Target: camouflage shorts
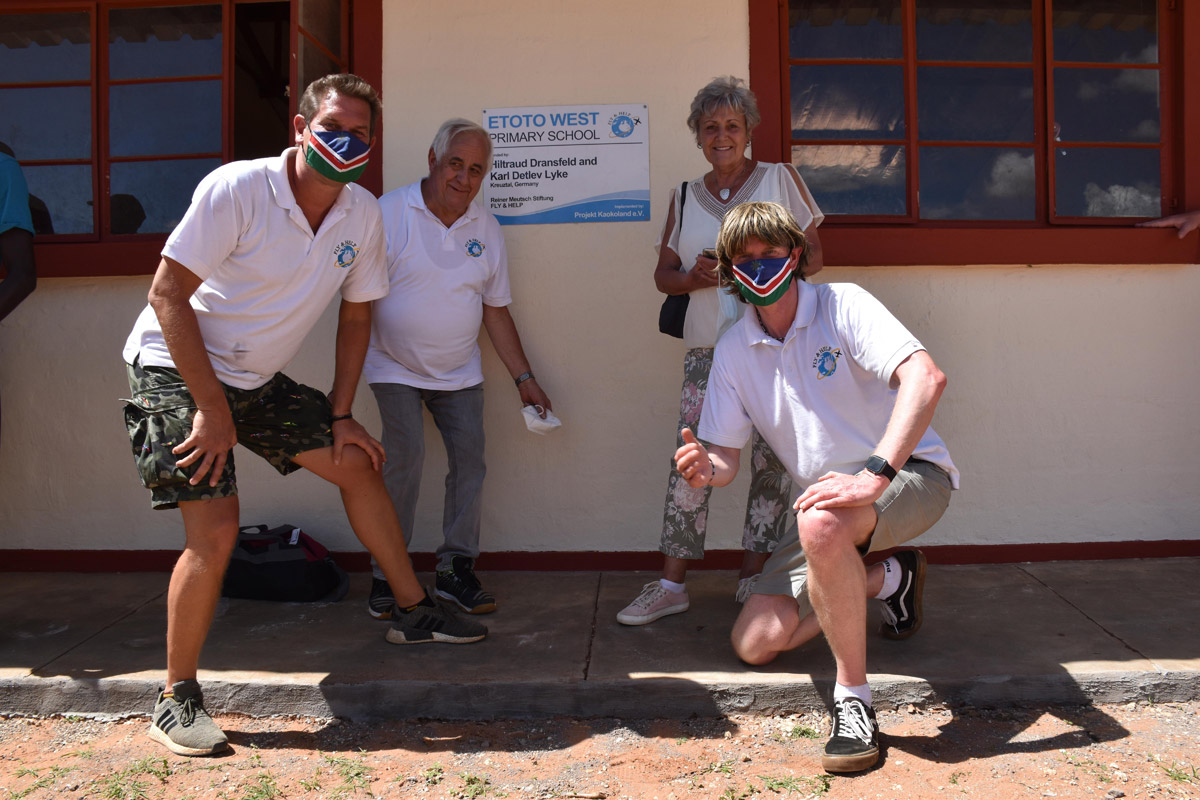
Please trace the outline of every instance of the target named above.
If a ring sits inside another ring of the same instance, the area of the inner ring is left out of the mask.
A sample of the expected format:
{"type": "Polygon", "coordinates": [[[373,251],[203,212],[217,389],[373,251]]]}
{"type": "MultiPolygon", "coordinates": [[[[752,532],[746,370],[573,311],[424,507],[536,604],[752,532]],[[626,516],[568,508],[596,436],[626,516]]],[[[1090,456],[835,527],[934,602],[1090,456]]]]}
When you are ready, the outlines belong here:
{"type": "MultiPolygon", "coordinates": [[[[173,509],[181,502],[233,496],[237,494],[234,457],[231,450],[216,486],[210,486],[207,477],[198,485],[188,483],[195,466],[182,469],[175,463],[187,455],[170,452],[189,435],[196,410],[194,401],[180,374],[172,368],[126,365],[132,396],[126,402],[124,414],[135,460],[143,485],[151,490],[154,509],[173,509]]],[[[278,372],[264,386],[250,390],[223,386],[234,419],[238,442],[264,459],[284,475],[301,468],[292,459],[303,452],[332,446],[331,407],[324,393],[298,383],[278,372]]]]}

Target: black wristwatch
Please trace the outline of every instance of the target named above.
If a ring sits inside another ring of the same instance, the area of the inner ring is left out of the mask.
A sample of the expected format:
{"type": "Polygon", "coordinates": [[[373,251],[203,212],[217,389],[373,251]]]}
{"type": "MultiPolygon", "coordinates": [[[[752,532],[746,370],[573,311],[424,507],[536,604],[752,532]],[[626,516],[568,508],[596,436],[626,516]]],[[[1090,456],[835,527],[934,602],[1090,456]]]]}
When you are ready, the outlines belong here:
{"type": "Polygon", "coordinates": [[[877,475],[881,475],[887,478],[889,482],[895,478],[897,474],[896,470],[889,464],[887,460],[878,455],[872,455],[866,462],[864,466],[865,470],[877,475]]]}

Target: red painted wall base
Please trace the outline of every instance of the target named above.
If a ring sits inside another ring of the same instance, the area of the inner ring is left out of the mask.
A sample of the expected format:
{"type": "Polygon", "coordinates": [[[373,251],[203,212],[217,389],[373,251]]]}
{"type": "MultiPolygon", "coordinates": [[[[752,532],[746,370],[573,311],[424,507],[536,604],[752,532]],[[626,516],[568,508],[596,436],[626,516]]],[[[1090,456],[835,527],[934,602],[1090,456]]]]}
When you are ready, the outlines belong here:
{"type": "MultiPolygon", "coordinates": [[[[922,547],[930,564],[989,564],[1071,560],[1097,560],[1143,558],[1200,557],[1200,539],[1078,543],[1051,543],[1016,545],[955,545],[922,547]]],[[[0,550],[0,572],[170,572],[179,554],[173,550],[0,550]]],[[[508,571],[657,571],[662,566],[662,556],[656,551],[585,552],[571,551],[549,552],[509,552],[484,553],[476,562],[479,570],[508,571]]],[[[692,563],[692,569],[737,569],[741,562],[741,550],[710,551],[702,561],[692,563]]],[[[370,568],[366,552],[338,552],[333,555],[346,570],[360,572],[370,568]]],[[[417,571],[431,571],[437,562],[433,553],[413,553],[413,560],[417,571]]],[[[884,554],[875,554],[870,560],[877,561],[884,554]]]]}

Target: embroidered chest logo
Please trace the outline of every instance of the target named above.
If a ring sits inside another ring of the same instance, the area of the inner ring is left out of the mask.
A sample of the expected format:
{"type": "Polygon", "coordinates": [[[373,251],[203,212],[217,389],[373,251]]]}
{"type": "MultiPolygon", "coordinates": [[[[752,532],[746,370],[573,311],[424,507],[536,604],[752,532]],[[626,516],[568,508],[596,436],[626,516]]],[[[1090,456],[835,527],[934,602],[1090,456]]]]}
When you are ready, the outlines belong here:
{"type": "Polygon", "coordinates": [[[466,244],[465,250],[468,255],[474,258],[479,258],[483,253],[485,249],[485,245],[477,239],[471,238],[466,244]]]}
{"type": "Polygon", "coordinates": [[[358,255],[359,249],[356,243],[350,240],[346,240],[337,245],[334,249],[335,262],[337,267],[343,269],[348,268],[354,261],[358,255]]]}
{"type": "Polygon", "coordinates": [[[827,346],[820,348],[813,360],[812,365],[817,372],[817,376],[818,380],[832,376],[836,370],[838,359],[841,355],[840,349],[834,349],[827,346]]]}

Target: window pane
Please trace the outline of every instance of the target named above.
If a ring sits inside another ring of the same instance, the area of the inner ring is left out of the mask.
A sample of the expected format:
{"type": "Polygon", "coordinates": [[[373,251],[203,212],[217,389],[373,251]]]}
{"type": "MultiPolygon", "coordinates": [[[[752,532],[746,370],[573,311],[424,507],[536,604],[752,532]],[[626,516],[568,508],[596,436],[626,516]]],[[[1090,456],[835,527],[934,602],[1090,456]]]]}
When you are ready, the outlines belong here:
{"type": "Polygon", "coordinates": [[[35,224],[38,233],[71,234],[89,234],[93,232],[92,183],[92,167],[88,165],[72,165],[68,166],[23,166],[22,170],[29,188],[31,200],[35,198],[45,205],[52,231],[42,230],[44,221],[40,224],[35,215],[35,224]]]}
{"type": "Polygon", "coordinates": [[[924,219],[967,220],[1032,220],[1036,214],[1035,158],[1032,148],[936,147],[920,147],[920,217],[924,219]]]}
{"type": "Polygon", "coordinates": [[[918,131],[921,140],[1007,141],[1031,143],[1034,137],[1033,70],[1019,68],[918,67],[918,131]]]}
{"type": "Polygon", "coordinates": [[[221,74],[222,68],[221,7],[216,5],[111,10],[109,18],[109,75],[112,80],[221,74]]]}
{"type": "Polygon", "coordinates": [[[215,80],[112,86],[110,90],[110,153],[114,156],[130,156],[221,152],[221,81],[215,80]]]}
{"type": "Polygon", "coordinates": [[[91,88],[86,87],[68,87],[0,90],[0,139],[11,147],[19,161],[49,159],[91,159],[91,88]]]}
{"type": "Polygon", "coordinates": [[[803,65],[791,67],[791,82],[792,136],[798,138],[829,138],[833,139],[862,138],[897,139],[904,137],[904,99],[901,66],[860,65],[830,66],[803,65]]]}
{"type": "Polygon", "coordinates": [[[1158,149],[1140,148],[1058,148],[1055,153],[1056,213],[1060,216],[1123,217],[1159,217],[1163,212],[1161,206],[1160,155],[1158,149]]]}
{"type": "Polygon", "coordinates": [[[907,215],[905,149],[898,145],[830,145],[814,146],[792,147],[792,162],[798,169],[825,214],[907,215]]]}
{"type": "Polygon", "coordinates": [[[202,178],[221,164],[220,159],[194,159],[145,162],[121,162],[110,165],[111,191],[115,199],[119,195],[128,196],[117,199],[112,206],[113,233],[155,233],[170,232],[178,223],[187,209],[195,188],[202,178]],[[146,219],[134,228],[136,222],[143,213],[146,219]]]}
{"type": "Polygon", "coordinates": [[[992,0],[986,3],[967,2],[963,0],[916,0],[916,29],[917,57],[921,60],[974,61],[1007,61],[1030,62],[1033,56],[1032,8],[1030,0],[992,0]]]}
{"type": "Polygon", "coordinates": [[[1156,0],[1110,0],[1100,3],[1095,0],[1054,0],[1052,16],[1054,59],[1058,61],[1081,61],[1103,63],[1154,63],[1158,61],[1156,0]]]}
{"type": "Polygon", "coordinates": [[[300,35],[299,40],[300,86],[305,87],[314,80],[328,74],[341,72],[342,68],[340,64],[332,60],[318,47],[300,35]]]}
{"type": "Polygon", "coordinates": [[[3,81],[16,83],[76,80],[89,80],[91,75],[90,19],[88,13],[67,13],[63,14],[5,14],[0,19],[0,73],[3,81]]]}
{"type": "Polygon", "coordinates": [[[342,56],[342,0],[300,0],[300,14],[299,25],[303,28],[334,54],[342,56]]]}
{"type": "Polygon", "coordinates": [[[789,52],[791,58],[901,58],[903,54],[901,0],[789,0],[789,52]]]}
{"type": "Polygon", "coordinates": [[[1160,134],[1158,71],[1149,69],[1085,69],[1057,68],[1054,75],[1055,139],[1067,142],[1159,142],[1160,134]]]}

